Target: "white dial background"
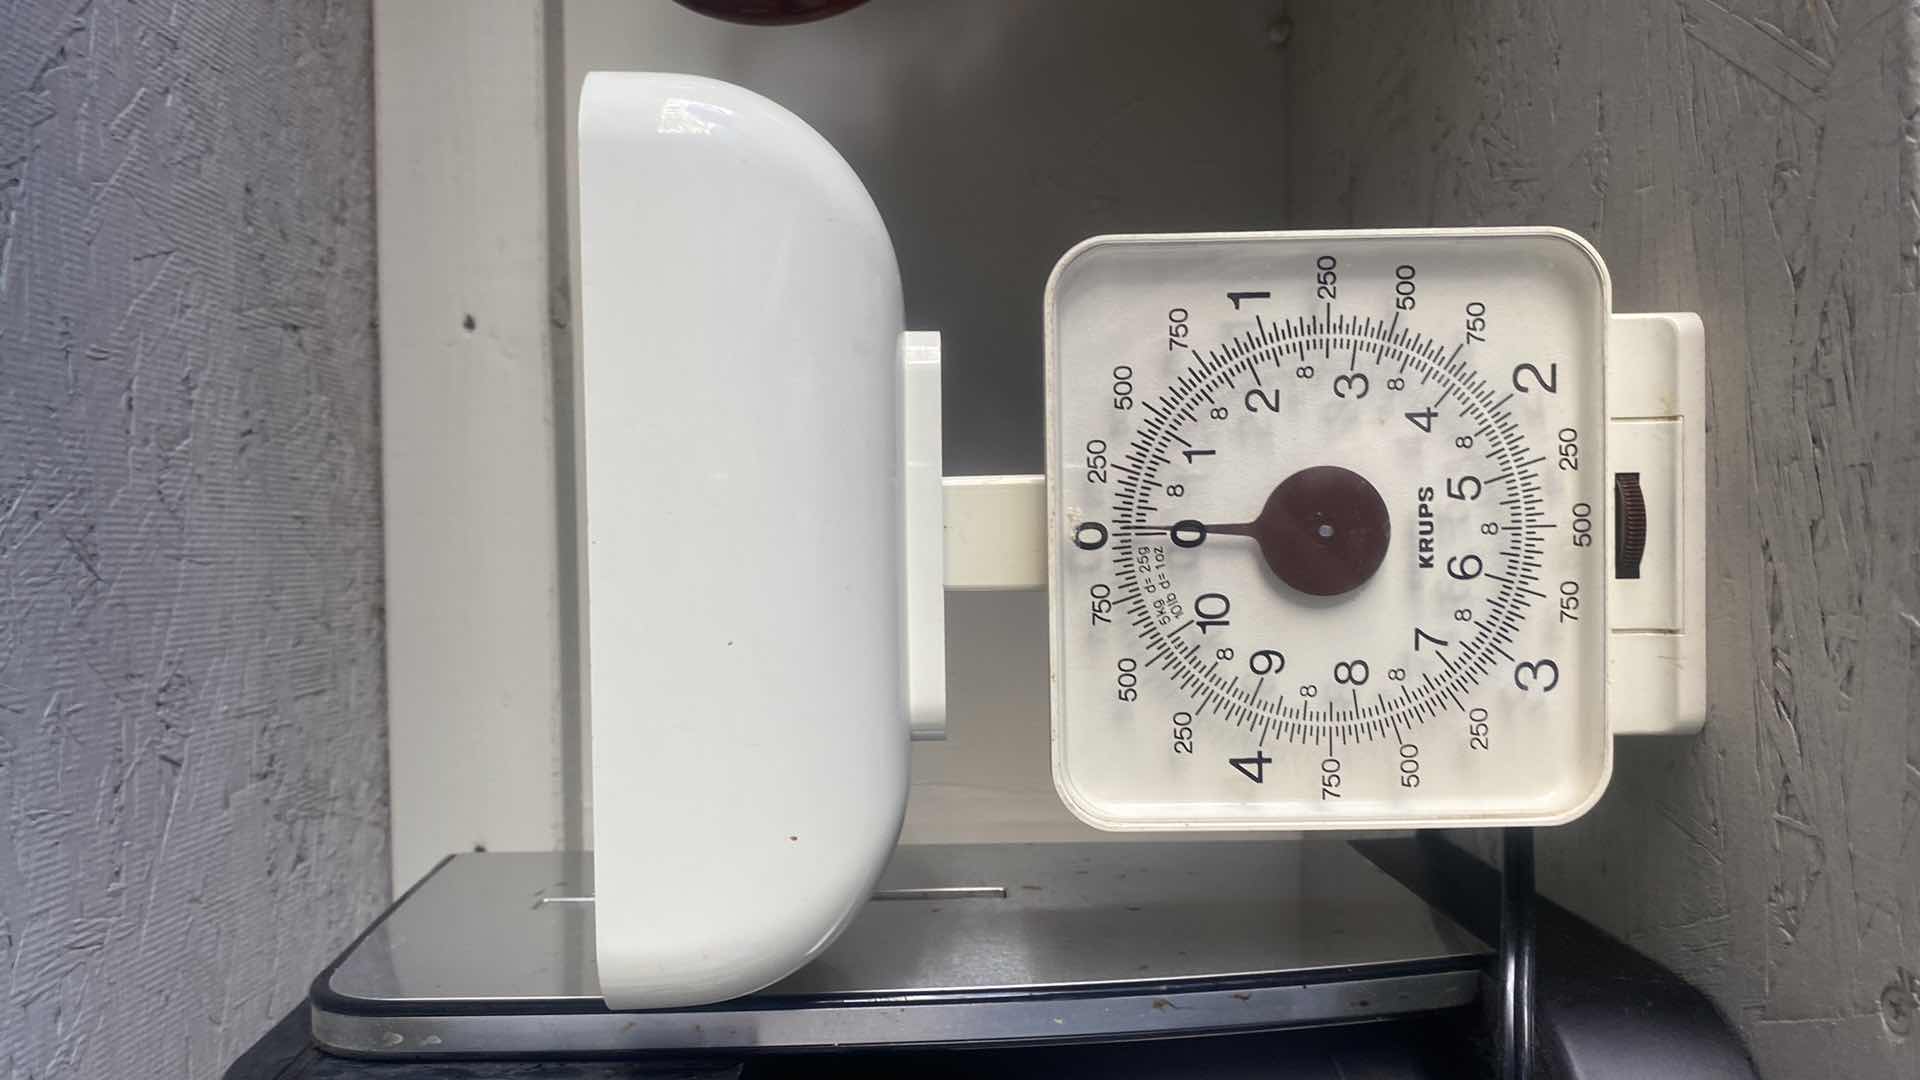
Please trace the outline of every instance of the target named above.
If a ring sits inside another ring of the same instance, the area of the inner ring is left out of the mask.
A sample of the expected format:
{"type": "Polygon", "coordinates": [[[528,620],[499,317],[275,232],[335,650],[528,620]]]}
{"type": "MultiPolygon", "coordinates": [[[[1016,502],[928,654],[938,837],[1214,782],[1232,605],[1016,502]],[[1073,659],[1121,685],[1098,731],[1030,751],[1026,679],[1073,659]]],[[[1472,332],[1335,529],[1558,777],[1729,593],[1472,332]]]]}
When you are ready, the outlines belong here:
{"type": "Polygon", "coordinates": [[[1583,811],[1604,787],[1612,760],[1604,719],[1606,542],[1602,336],[1608,301],[1604,270],[1583,242],[1554,230],[1111,238],[1089,242],[1063,260],[1048,291],[1055,771],[1062,797],[1084,819],[1107,828],[1309,828],[1559,821],[1583,811]],[[1365,478],[1384,504],[1391,534],[1378,570],[1336,596],[1311,596],[1283,582],[1254,538],[1206,528],[1254,521],[1277,484],[1314,466],[1337,466],[1365,478]]]}

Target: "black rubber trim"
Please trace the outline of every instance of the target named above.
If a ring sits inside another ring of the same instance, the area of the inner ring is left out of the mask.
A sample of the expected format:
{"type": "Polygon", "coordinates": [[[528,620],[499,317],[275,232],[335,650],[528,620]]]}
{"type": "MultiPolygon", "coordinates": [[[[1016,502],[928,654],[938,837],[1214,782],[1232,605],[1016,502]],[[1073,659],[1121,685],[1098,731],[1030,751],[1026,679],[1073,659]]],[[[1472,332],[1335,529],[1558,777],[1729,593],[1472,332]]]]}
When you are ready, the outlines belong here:
{"type": "Polygon", "coordinates": [[[1534,854],[1533,831],[1529,828],[1507,828],[1502,833],[1502,861],[1500,871],[1500,944],[1498,957],[1500,994],[1498,1040],[1502,1080],[1530,1080],[1533,1074],[1535,1015],[1536,934],[1534,854]]]}

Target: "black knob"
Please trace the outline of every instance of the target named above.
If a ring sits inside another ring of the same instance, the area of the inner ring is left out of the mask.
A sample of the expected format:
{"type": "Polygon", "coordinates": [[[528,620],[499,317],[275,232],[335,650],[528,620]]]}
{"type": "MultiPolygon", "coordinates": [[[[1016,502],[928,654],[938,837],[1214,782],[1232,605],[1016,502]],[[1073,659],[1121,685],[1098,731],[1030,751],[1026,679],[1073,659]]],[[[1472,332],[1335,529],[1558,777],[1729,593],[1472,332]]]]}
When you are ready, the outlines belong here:
{"type": "Polygon", "coordinates": [[[1621,579],[1638,579],[1641,575],[1641,564],[1644,557],[1647,537],[1647,512],[1638,472],[1614,473],[1615,513],[1614,517],[1615,577],[1621,579]]]}

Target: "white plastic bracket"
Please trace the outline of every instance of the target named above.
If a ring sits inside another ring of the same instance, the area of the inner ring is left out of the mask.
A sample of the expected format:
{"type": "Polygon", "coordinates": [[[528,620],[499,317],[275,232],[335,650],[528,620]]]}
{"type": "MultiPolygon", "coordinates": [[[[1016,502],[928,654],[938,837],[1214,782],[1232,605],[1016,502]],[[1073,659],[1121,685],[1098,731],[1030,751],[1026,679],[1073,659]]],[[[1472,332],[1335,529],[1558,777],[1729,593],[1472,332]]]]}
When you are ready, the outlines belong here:
{"type": "Polygon", "coordinates": [[[943,492],[941,341],[939,332],[908,331],[901,334],[902,394],[903,506],[905,519],[903,560],[906,684],[911,738],[917,741],[943,740],[946,736],[946,677],[943,579],[945,516],[943,492]]]}
{"type": "Polygon", "coordinates": [[[1605,460],[1608,505],[1605,520],[1608,625],[1607,704],[1609,727],[1616,734],[1693,734],[1705,721],[1705,335],[1698,316],[1687,313],[1613,315],[1608,326],[1606,353],[1607,430],[1605,460]],[[1645,509],[1645,543],[1636,578],[1618,577],[1623,485],[1636,486],[1645,509]]]}
{"type": "Polygon", "coordinates": [[[994,591],[1046,588],[1047,581],[1045,477],[1040,475],[942,477],[941,341],[938,332],[908,332],[901,334],[904,547],[903,554],[906,684],[911,737],[919,742],[946,738],[945,590],[994,591]]]}

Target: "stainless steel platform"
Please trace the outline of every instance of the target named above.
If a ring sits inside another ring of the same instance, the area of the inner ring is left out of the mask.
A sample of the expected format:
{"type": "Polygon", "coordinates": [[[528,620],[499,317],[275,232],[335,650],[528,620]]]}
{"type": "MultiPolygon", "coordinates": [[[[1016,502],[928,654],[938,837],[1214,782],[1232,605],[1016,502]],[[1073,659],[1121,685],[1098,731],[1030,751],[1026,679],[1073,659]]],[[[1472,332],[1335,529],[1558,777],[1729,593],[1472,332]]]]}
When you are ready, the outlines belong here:
{"type": "Polygon", "coordinates": [[[855,924],[816,962],[758,994],[717,1006],[656,1012],[609,1013],[598,999],[592,948],[591,855],[474,853],[449,859],[316,981],[313,998],[314,1035],[324,1048],[359,1055],[582,1053],[648,1050],[734,1050],[858,1045],[957,1044],[1148,1036],[1349,1021],[1464,1005],[1475,998],[1488,947],[1400,886],[1335,837],[1291,837],[1265,842],[1179,842],[901,847],[855,924]]]}

